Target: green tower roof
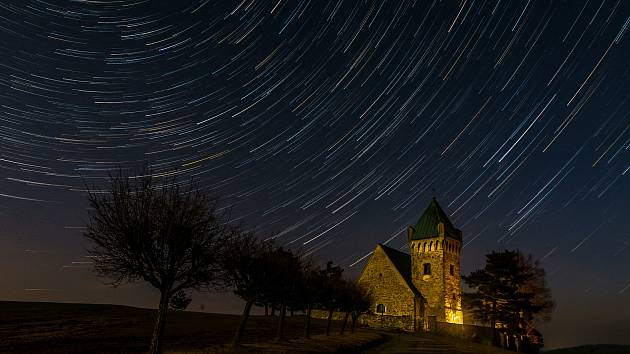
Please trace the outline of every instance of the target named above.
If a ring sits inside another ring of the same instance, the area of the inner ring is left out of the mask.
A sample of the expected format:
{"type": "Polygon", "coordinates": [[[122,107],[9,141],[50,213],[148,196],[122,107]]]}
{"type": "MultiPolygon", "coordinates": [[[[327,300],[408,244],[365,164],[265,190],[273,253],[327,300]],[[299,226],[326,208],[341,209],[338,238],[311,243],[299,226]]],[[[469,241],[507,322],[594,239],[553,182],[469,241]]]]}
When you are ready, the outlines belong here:
{"type": "Polygon", "coordinates": [[[434,197],[431,202],[418,221],[415,226],[415,229],[408,239],[413,240],[417,240],[427,238],[438,237],[439,234],[438,226],[441,222],[444,226],[444,236],[452,238],[460,241],[462,240],[461,231],[455,228],[449,220],[447,215],[440,206],[434,197]]]}

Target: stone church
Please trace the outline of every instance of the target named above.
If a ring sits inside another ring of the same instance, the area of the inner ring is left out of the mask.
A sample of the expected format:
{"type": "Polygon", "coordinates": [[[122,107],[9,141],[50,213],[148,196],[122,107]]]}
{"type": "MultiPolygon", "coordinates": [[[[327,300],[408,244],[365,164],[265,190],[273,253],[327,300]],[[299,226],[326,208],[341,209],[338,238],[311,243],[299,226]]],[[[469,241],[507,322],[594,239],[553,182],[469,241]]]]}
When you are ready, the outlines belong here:
{"type": "Polygon", "coordinates": [[[409,254],[378,243],[358,279],[358,283],[366,287],[373,294],[372,315],[365,316],[362,322],[370,326],[397,328],[409,331],[436,330],[439,324],[463,324],[463,316],[461,298],[460,257],[462,244],[462,232],[453,226],[435,198],[431,202],[414,226],[409,226],[407,232],[409,254]]]}

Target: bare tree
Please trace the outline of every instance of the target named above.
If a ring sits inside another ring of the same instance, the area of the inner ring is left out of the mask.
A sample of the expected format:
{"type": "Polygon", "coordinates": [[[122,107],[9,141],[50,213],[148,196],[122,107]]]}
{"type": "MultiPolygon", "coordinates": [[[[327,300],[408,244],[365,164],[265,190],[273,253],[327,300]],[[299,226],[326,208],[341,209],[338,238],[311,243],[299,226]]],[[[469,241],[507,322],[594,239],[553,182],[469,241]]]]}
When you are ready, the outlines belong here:
{"type": "Polygon", "coordinates": [[[348,280],[344,288],[342,297],[341,308],[345,311],[345,315],[340,334],[343,334],[345,330],[349,315],[351,318],[351,332],[354,333],[357,320],[363,314],[370,310],[371,299],[371,295],[366,288],[365,288],[353,281],[348,280]]]}
{"type": "Polygon", "coordinates": [[[299,290],[299,298],[305,311],[304,338],[310,338],[312,313],[312,309],[319,304],[323,294],[324,275],[321,269],[312,262],[314,261],[310,260],[303,265],[302,274],[299,290]]]}
{"type": "Polygon", "coordinates": [[[160,302],[149,353],[160,353],[166,318],[171,298],[178,293],[178,303],[183,290],[211,288],[220,284],[223,278],[219,262],[222,244],[232,231],[224,216],[217,212],[217,198],[204,193],[193,180],[179,184],[175,179],[153,178],[146,168],[140,177],[127,176],[121,171],[110,177],[108,186],[102,192],[93,187],[89,189],[89,220],[84,235],[90,243],[88,251],[93,258],[95,270],[99,276],[111,279],[109,284],[116,287],[124,283],[145,281],[160,291],[160,302]]]}
{"type": "Polygon", "coordinates": [[[223,254],[222,265],[225,270],[228,283],[233,289],[234,293],[245,301],[245,306],[243,312],[242,317],[232,342],[232,345],[236,347],[240,344],[252,306],[263,299],[269,299],[268,295],[275,279],[274,271],[273,248],[272,243],[259,241],[252,233],[242,233],[237,237],[233,237],[227,241],[225,251],[223,254]]]}
{"type": "Polygon", "coordinates": [[[330,333],[330,332],[334,310],[335,311],[339,310],[342,299],[343,301],[342,294],[344,283],[342,276],[343,270],[340,266],[332,266],[332,262],[328,261],[326,268],[321,270],[322,278],[322,292],[319,305],[320,308],[326,310],[328,313],[326,331],[325,333],[327,337],[330,333]]]}
{"type": "Polygon", "coordinates": [[[303,265],[300,256],[292,251],[280,247],[272,250],[272,263],[269,270],[272,271],[276,278],[273,284],[267,289],[269,293],[268,297],[273,299],[279,304],[280,309],[278,325],[276,337],[276,341],[280,341],[284,339],[284,327],[287,307],[289,306],[293,309],[300,301],[299,297],[300,293],[299,289],[303,272],[303,265]]]}
{"type": "Polygon", "coordinates": [[[355,293],[354,283],[350,280],[344,280],[342,279],[336,296],[338,297],[338,310],[344,313],[343,319],[339,334],[343,335],[345,331],[347,325],[348,319],[352,311],[353,304],[355,293]]]}

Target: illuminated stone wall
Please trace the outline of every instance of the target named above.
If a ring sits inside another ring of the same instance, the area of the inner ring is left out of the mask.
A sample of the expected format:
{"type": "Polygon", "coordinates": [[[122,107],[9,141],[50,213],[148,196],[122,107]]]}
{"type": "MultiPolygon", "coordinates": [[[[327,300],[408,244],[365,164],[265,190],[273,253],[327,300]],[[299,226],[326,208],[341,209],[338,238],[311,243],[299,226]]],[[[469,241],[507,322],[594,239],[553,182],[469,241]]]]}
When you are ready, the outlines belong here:
{"type": "Polygon", "coordinates": [[[440,235],[436,237],[410,241],[410,251],[412,259],[412,279],[415,286],[422,294],[426,300],[426,316],[436,316],[437,322],[463,323],[463,314],[461,304],[461,288],[460,261],[461,243],[449,237],[445,237],[443,232],[444,228],[440,223],[438,227],[440,235]],[[426,263],[431,264],[431,275],[424,275],[424,269],[426,263]],[[453,275],[451,275],[451,266],[453,266],[453,275]]]}
{"type": "Polygon", "coordinates": [[[425,316],[436,316],[437,321],[444,322],[445,318],[444,287],[444,258],[442,253],[441,244],[443,238],[438,237],[419,240],[410,241],[410,250],[412,259],[411,263],[412,267],[412,280],[414,284],[426,300],[425,311],[425,316]],[[424,264],[430,263],[431,275],[424,275],[424,264]]]}
{"type": "Polygon", "coordinates": [[[413,316],[414,310],[414,295],[407,285],[405,281],[395,268],[379,244],[365,267],[358,280],[359,284],[364,286],[371,292],[373,300],[372,307],[370,311],[376,313],[378,304],[383,304],[385,307],[384,315],[395,316],[413,316]]]}
{"type": "MultiPolygon", "coordinates": [[[[398,329],[408,331],[415,331],[413,315],[409,315],[395,316],[391,315],[369,314],[364,314],[359,317],[357,324],[360,326],[364,326],[376,328],[381,328],[398,329]]],[[[319,310],[312,310],[312,318],[323,319],[327,319],[328,313],[327,311],[319,310]]],[[[333,312],[333,320],[340,321],[344,320],[345,313],[339,312],[333,312]]],[[[351,318],[348,318],[348,327],[351,322],[351,318]]]]}
{"type": "Polygon", "coordinates": [[[463,316],[461,300],[461,286],[460,263],[460,256],[461,246],[460,242],[449,238],[444,239],[444,247],[443,251],[444,257],[444,292],[445,314],[445,322],[461,324],[463,323],[463,316]],[[451,264],[453,267],[453,275],[450,274],[450,270],[451,264]]]}

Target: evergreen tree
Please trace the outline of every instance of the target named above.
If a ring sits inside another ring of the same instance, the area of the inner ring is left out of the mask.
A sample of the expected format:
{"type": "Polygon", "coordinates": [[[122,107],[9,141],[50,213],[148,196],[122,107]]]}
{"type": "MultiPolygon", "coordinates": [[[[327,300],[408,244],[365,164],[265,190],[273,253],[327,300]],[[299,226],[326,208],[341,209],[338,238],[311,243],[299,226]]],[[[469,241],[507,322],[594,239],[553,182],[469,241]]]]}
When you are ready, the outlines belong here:
{"type": "Polygon", "coordinates": [[[526,258],[519,250],[513,251],[506,250],[502,252],[494,251],[486,256],[486,264],[484,268],[462,277],[469,288],[474,291],[464,294],[465,305],[474,318],[485,323],[489,323],[493,331],[493,343],[498,345],[498,337],[497,328],[510,335],[516,335],[526,338],[535,333],[534,320],[539,318],[545,320],[550,320],[554,304],[550,290],[546,283],[544,269],[530,256],[526,258]]]}

